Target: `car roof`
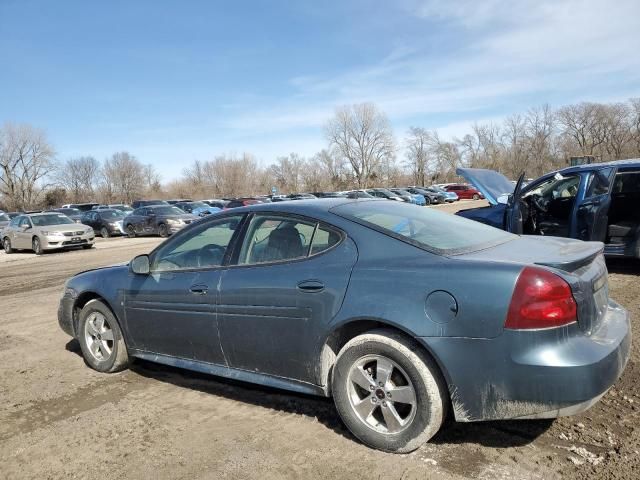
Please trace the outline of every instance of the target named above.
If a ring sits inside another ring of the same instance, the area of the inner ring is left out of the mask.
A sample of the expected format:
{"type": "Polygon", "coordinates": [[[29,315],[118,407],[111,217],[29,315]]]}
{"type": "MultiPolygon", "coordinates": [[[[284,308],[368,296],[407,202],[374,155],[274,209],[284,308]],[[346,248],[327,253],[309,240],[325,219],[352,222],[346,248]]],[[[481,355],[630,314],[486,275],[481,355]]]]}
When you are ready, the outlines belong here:
{"type": "Polygon", "coordinates": [[[562,173],[574,173],[582,171],[597,170],[614,166],[615,167],[640,167],[640,158],[634,159],[629,159],[587,164],[566,167],[556,171],[562,173]]]}

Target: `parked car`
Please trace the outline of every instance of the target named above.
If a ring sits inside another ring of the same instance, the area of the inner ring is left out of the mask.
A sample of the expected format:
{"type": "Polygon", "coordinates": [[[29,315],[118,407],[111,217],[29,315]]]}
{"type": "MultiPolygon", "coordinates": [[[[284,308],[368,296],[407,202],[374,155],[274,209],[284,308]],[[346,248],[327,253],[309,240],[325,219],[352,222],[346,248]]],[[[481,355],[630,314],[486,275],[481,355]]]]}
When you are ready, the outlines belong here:
{"type": "Polygon", "coordinates": [[[391,200],[406,202],[400,196],[396,194],[385,188],[374,188],[372,189],[367,189],[366,192],[375,197],[380,198],[391,200]]]}
{"type": "Polygon", "coordinates": [[[293,193],[295,194],[291,194],[287,195],[287,198],[291,200],[306,200],[318,198],[315,195],[307,193],[293,193]]]}
{"type": "Polygon", "coordinates": [[[453,191],[447,191],[442,187],[435,185],[430,186],[425,188],[428,191],[435,192],[444,195],[444,200],[448,203],[452,203],[459,200],[458,195],[453,191]]]}
{"type": "Polygon", "coordinates": [[[130,214],[133,210],[133,208],[128,205],[124,204],[109,204],[107,208],[119,210],[125,213],[125,215],[126,215],[130,214]]]}
{"type": "Polygon", "coordinates": [[[453,184],[445,187],[445,190],[456,193],[459,199],[468,199],[479,200],[484,198],[482,192],[468,185],[458,184],[453,184]]]}
{"type": "MultiPolygon", "coordinates": [[[[407,189],[397,188],[390,188],[389,190],[398,195],[404,200],[409,203],[415,204],[421,206],[425,206],[427,203],[427,197],[421,193],[417,193],[411,192],[407,189]]],[[[439,203],[439,200],[435,202],[435,203],[439,203]]],[[[429,198],[429,204],[431,201],[429,198]]]]}
{"type": "Polygon", "coordinates": [[[170,205],[149,205],[151,206],[141,207],[136,209],[129,215],[123,219],[124,228],[130,238],[142,235],[158,235],[162,237],[166,237],[175,233],[199,218],[195,215],[189,214],[174,206],[170,205]]]}
{"type": "Polygon", "coordinates": [[[605,242],[605,255],[615,256],[640,257],[640,163],[640,159],[613,162],[576,166],[549,173],[533,181],[523,188],[520,182],[515,186],[504,176],[495,171],[478,169],[458,169],[461,174],[484,192],[491,207],[461,211],[459,215],[519,234],[565,237],[583,240],[605,242]]]}
{"type": "Polygon", "coordinates": [[[407,187],[405,190],[411,193],[416,194],[421,194],[425,199],[427,205],[432,204],[440,204],[445,202],[445,196],[439,192],[434,191],[429,189],[425,187],[407,187]]]}
{"type": "Polygon", "coordinates": [[[309,394],[333,396],[339,415],[354,435],[369,446],[392,452],[407,452],[416,449],[439,430],[451,405],[453,418],[462,422],[522,418],[549,418],[581,412],[593,405],[619,378],[630,356],[631,333],[628,312],[608,297],[607,272],[600,243],[516,235],[438,211],[397,202],[333,200],[260,204],[211,216],[187,228],[146,255],[137,256],[129,264],[102,268],[76,275],[67,281],[58,313],[61,329],[78,340],[87,365],[102,373],[124,370],[134,357],[197,371],[309,394]]]}
{"type": "Polygon", "coordinates": [[[82,223],[93,228],[94,232],[100,234],[101,237],[108,238],[114,235],[123,235],[127,234],[123,224],[123,221],[126,215],[122,211],[114,209],[99,209],[101,210],[86,212],[82,218],[82,223]]]}
{"type": "Polygon", "coordinates": [[[225,207],[225,210],[228,209],[247,206],[256,204],[265,203],[258,199],[249,197],[243,198],[233,199],[229,201],[225,207]]]}
{"type": "Polygon", "coordinates": [[[80,224],[83,216],[83,212],[76,208],[68,207],[62,207],[64,208],[52,209],[51,212],[55,212],[65,214],[75,222],[80,224]]]}
{"type": "Polygon", "coordinates": [[[98,203],[92,202],[86,202],[88,203],[82,203],[68,204],[62,205],[62,207],[60,208],[67,209],[76,209],[82,212],[88,211],[93,209],[94,207],[99,205],[98,203]]]}
{"type": "Polygon", "coordinates": [[[346,193],[346,197],[350,199],[354,199],[363,198],[370,199],[377,198],[363,190],[355,190],[346,193]]]}
{"type": "Polygon", "coordinates": [[[76,223],[64,214],[56,212],[45,212],[36,214],[26,214],[15,217],[10,222],[2,231],[2,239],[5,252],[9,254],[17,250],[31,250],[38,255],[49,250],[65,249],[73,247],[92,248],[94,244],[94,232],[90,227],[76,223]]]}
{"type": "Polygon", "coordinates": [[[138,208],[146,206],[159,205],[169,205],[169,203],[163,200],[135,200],[137,201],[133,201],[131,206],[134,210],[138,208]]]}
{"type": "Polygon", "coordinates": [[[186,212],[200,217],[221,211],[222,209],[217,207],[213,207],[204,202],[199,201],[193,202],[180,202],[175,204],[175,206],[186,212]]]}
{"type": "Polygon", "coordinates": [[[340,192],[312,192],[312,196],[313,195],[317,198],[344,198],[345,196],[346,195],[340,192]]]}
{"type": "Polygon", "coordinates": [[[202,200],[202,201],[210,206],[219,208],[223,210],[228,202],[228,201],[220,199],[209,199],[207,200],[202,200]]]}

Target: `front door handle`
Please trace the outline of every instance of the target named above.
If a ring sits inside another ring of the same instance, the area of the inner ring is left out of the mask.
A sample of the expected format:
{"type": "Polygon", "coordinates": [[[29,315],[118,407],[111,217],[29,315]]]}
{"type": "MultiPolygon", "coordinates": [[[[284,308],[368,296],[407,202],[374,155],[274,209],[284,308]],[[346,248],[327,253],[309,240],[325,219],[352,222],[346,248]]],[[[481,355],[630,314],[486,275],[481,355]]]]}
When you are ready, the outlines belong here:
{"type": "Polygon", "coordinates": [[[315,280],[305,280],[307,281],[302,281],[297,284],[297,288],[301,291],[310,293],[319,292],[323,291],[325,287],[323,283],[319,281],[315,280]]]}
{"type": "Polygon", "coordinates": [[[190,288],[191,293],[195,295],[206,295],[208,292],[208,285],[198,284],[196,285],[192,285],[190,288]]]}

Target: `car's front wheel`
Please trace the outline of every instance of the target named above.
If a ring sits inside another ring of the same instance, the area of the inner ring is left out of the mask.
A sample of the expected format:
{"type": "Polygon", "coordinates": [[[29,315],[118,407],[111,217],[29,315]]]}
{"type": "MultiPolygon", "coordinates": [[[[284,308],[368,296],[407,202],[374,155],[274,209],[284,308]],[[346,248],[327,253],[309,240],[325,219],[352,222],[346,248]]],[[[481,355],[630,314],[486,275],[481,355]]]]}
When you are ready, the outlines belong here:
{"type": "Polygon", "coordinates": [[[125,342],[121,330],[115,317],[109,308],[101,300],[90,300],[80,312],[77,335],[85,361],[91,367],[99,372],[112,373],[125,369],[129,363],[129,359],[125,342]]]}
{"type": "Polygon", "coordinates": [[[431,204],[431,199],[429,197],[425,196],[425,206],[427,206],[431,204]]]}
{"type": "Polygon", "coordinates": [[[108,229],[108,228],[103,226],[100,231],[102,238],[106,238],[105,239],[110,237],[110,233],[108,229]]]}
{"type": "Polygon", "coordinates": [[[5,238],[3,241],[3,247],[5,251],[6,254],[10,254],[14,251],[9,238],[5,238]]]}
{"type": "Polygon", "coordinates": [[[160,237],[165,238],[169,236],[169,232],[168,228],[166,224],[160,224],[158,227],[158,233],[160,237]]]}
{"type": "Polygon", "coordinates": [[[32,248],[33,252],[37,255],[42,255],[43,251],[40,240],[37,236],[32,239],[32,248]]]}
{"type": "Polygon", "coordinates": [[[136,234],[135,229],[133,225],[128,225],[126,228],[127,234],[129,238],[135,238],[136,236],[136,234]]]}
{"type": "Polygon", "coordinates": [[[479,200],[480,198],[478,194],[474,194],[472,198],[474,199],[472,200],[479,200]]]}
{"type": "Polygon", "coordinates": [[[445,418],[445,387],[436,364],[411,340],[398,333],[388,330],[375,330],[352,339],[341,349],[334,366],[332,381],[332,391],[337,409],[345,424],[353,434],[367,445],[387,452],[406,453],[415,450],[437,433],[445,418]]]}

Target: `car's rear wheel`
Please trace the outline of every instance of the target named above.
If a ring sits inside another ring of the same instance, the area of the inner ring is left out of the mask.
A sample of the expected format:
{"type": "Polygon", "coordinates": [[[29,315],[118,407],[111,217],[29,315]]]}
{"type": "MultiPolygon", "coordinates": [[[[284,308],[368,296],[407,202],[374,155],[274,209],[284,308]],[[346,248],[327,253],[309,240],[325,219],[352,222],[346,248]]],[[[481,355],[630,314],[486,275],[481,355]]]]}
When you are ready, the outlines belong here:
{"type": "Polygon", "coordinates": [[[127,234],[129,238],[134,238],[136,237],[136,233],[134,228],[133,225],[128,225],[126,228],[127,234]]]}
{"type": "Polygon", "coordinates": [[[425,206],[427,206],[431,204],[431,199],[429,197],[425,196],[424,199],[425,197],[425,206]]]}
{"type": "Polygon", "coordinates": [[[342,419],[351,432],[367,445],[387,452],[405,453],[415,450],[437,433],[445,417],[445,397],[446,389],[436,365],[413,341],[398,333],[388,330],[375,330],[359,336],[348,342],[339,353],[333,370],[332,387],[335,404],[342,419]]]}
{"type": "Polygon", "coordinates": [[[130,364],[126,346],[121,330],[115,317],[109,308],[101,300],[90,300],[80,312],[77,336],[86,363],[92,368],[100,372],[111,373],[125,369],[130,364]]]}
{"type": "Polygon", "coordinates": [[[478,194],[474,194],[472,198],[474,199],[472,200],[479,200],[480,198],[478,194]]]}
{"type": "Polygon", "coordinates": [[[43,252],[40,240],[38,237],[33,237],[32,242],[32,248],[33,252],[37,255],[41,255],[43,252]]]}
{"type": "Polygon", "coordinates": [[[110,237],[110,233],[108,229],[107,228],[103,226],[100,231],[102,238],[106,238],[105,239],[110,237]]]}
{"type": "Polygon", "coordinates": [[[10,254],[14,252],[13,248],[12,247],[11,242],[9,238],[5,238],[3,241],[3,247],[5,251],[5,253],[10,254]]]}
{"type": "Polygon", "coordinates": [[[169,233],[168,228],[166,224],[160,224],[158,227],[158,232],[160,236],[160,237],[165,238],[169,236],[169,233]]]}

